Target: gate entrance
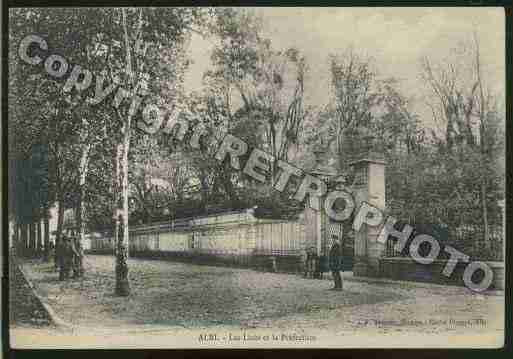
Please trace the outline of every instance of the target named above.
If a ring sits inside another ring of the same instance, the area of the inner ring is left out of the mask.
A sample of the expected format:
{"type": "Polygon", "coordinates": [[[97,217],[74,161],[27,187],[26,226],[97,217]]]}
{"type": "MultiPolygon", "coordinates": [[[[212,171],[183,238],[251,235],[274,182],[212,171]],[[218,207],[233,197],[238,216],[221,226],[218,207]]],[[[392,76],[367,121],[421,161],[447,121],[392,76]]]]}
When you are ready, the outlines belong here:
{"type": "MultiPolygon", "coordinates": [[[[363,225],[356,234],[352,229],[353,216],[345,223],[334,221],[322,210],[316,211],[307,206],[304,213],[305,235],[305,241],[304,248],[315,248],[321,262],[321,270],[327,271],[327,260],[329,251],[333,243],[333,237],[342,238],[343,264],[343,270],[348,271],[353,270],[355,276],[379,276],[379,259],[384,255],[385,245],[378,242],[379,228],[371,228],[363,225]]],[[[352,194],[355,202],[355,215],[363,201],[383,210],[385,209],[385,162],[379,154],[368,153],[349,164],[354,168],[355,174],[352,184],[348,185],[342,175],[336,173],[333,167],[318,163],[312,174],[330,184],[332,188],[346,191],[352,194]]]]}
{"type": "Polygon", "coordinates": [[[324,215],[326,223],[326,229],[323,234],[324,238],[322,240],[323,246],[322,251],[322,255],[326,258],[328,258],[329,252],[333,244],[333,237],[337,238],[342,239],[342,251],[343,271],[353,271],[354,245],[354,237],[351,232],[347,233],[344,233],[344,224],[340,222],[335,221],[328,217],[329,216],[324,215]]]}

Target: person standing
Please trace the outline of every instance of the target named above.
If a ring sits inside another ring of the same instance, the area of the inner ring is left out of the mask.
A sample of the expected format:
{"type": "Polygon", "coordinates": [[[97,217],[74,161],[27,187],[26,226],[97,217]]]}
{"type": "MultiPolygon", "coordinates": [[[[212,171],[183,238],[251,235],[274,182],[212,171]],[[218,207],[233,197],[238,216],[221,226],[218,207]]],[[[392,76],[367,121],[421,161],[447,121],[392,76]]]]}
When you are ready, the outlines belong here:
{"type": "Polygon", "coordinates": [[[63,239],[65,235],[63,232],[58,239],[56,236],[55,241],[54,261],[54,265],[56,272],[57,270],[61,271],[60,270],[62,259],[63,239]]]}
{"type": "Polygon", "coordinates": [[[306,278],[308,278],[308,252],[306,249],[302,249],[300,253],[301,269],[303,273],[303,277],[306,278]]]}
{"type": "Polygon", "coordinates": [[[83,276],[83,252],[81,246],[79,237],[75,235],[73,238],[72,244],[73,260],[73,278],[78,278],[83,276]]]}
{"type": "Polygon", "coordinates": [[[74,244],[75,240],[73,237],[66,237],[64,253],[65,269],[65,279],[69,278],[71,270],[73,273],[73,278],[76,278],[77,274],[76,263],[78,255],[74,244]]]}
{"type": "Polygon", "coordinates": [[[69,257],[70,250],[70,246],[69,239],[66,234],[62,234],[59,242],[56,249],[56,259],[58,260],[59,274],[59,280],[62,281],[69,278],[69,273],[71,262],[69,257]]]}
{"type": "Polygon", "coordinates": [[[340,291],[343,289],[342,278],[340,272],[342,269],[342,252],[340,244],[337,237],[333,235],[333,244],[330,250],[329,255],[329,265],[334,281],[334,287],[331,289],[340,291]]]}
{"type": "Polygon", "coordinates": [[[315,251],[315,248],[311,247],[309,247],[307,253],[307,277],[310,278],[316,278],[317,264],[317,255],[315,251]]]}
{"type": "Polygon", "coordinates": [[[54,242],[50,240],[48,244],[48,248],[45,250],[47,251],[46,258],[45,260],[49,261],[51,257],[55,255],[54,253],[55,249],[54,242]]]}

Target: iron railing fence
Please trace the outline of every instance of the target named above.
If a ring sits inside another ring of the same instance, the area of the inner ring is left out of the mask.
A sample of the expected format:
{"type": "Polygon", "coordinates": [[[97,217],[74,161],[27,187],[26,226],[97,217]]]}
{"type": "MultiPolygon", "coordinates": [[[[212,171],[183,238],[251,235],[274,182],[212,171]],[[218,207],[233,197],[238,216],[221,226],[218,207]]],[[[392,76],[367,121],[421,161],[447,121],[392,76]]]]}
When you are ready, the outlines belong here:
{"type": "MultiPolygon", "coordinates": [[[[454,230],[448,230],[445,235],[441,236],[431,233],[426,233],[434,236],[440,242],[442,249],[438,258],[443,259],[448,259],[448,254],[443,251],[443,246],[449,245],[466,254],[474,259],[496,261],[502,261],[504,258],[504,232],[502,226],[490,226],[489,231],[489,236],[487,241],[485,241],[484,229],[480,226],[475,226],[461,226],[454,230]]],[[[410,255],[409,250],[409,246],[415,234],[415,231],[407,243],[403,251],[399,251],[395,248],[396,240],[392,239],[387,240],[385,247],[385,257],[407,257],[410,255]]],[[[420,254],[427,254],[430,249],[428,244],[425,248],[421,247],[420,254]]]]}

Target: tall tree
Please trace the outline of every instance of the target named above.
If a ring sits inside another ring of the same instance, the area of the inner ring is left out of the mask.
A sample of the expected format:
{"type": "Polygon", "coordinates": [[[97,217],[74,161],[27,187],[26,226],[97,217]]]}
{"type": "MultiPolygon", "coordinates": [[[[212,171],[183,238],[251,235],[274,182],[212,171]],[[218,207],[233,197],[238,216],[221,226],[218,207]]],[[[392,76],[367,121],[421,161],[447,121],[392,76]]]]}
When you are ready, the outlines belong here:
{"type": "Polygon", "coordinates": [[[261,141],[258,145],[278,159],[287,160],[291,152],[291,146],[298,143],[299,132],[309,112],[304,100],[305,80],[308,70],[304,56],[295,48],[279,50],[273,48],[270,40],[263,37],[261,20],[249,10],[235,9],[222,9],[217,18],[215,32],[219,39],[219,45],[215,47],[212,56],[213,70],[207,73],[210,83],[217,82],[217,91],[221,91],[225,109],[231,122],[235,120],[234,115],[237,111],[256,125],[261,141]]]}
{"type": "MultiPolygon", "coordinates": [[[[128,255],[128,237],[129,189],[128,184],[130,143],[132,138],[134,116],[137,108],[143,102],[140,93],[152,100],[159,98],[166,81],[171,84],[181,77],[179,73],[183,66],[183,62],[177,61],[183,59],[183,49],[193,27],[197,22],[202,10],[189,8],[167,8],[163,9],[147,8],[132,9],[122,8],[113,13],[114,26],[109,40],[117,42],[120,46],[112,52],[114,61],[109,67],[110,79],[120,78],[119,86],[125,90],[128,95],[129,108],[124,111],[121,107],[117,107],[115,113],[116,121],[119,125],[119,131],[115,138],[115,144],[114,209],[116,256],[116,294],[126,297],[130,292],[127,261],[128,255]],[[141,40],[151,44],[150,49],[143,52],[139,51],[141,40]],[[147,82],[147,77],[152,80],[147,82]]],[[[154,125],[154,132],[160,129],[161,119],[157,114],[157,119],[143,118],[143,128],[154,125]]]]}
{"type": "MultiPolygon", "coordinates": [[[[447,157],[472,163],[472,168],[468,168],[467,176],[473,178],[474,182],[464,192],[474,192],[479,199],[481,211],[481,222],[483,226],[483,240],[485,244],[489,244],[490,232],[490,209],[497,213],[496,196],[498,183],[495,179],[500,176],[496,171],[501,167],[497,161],[503,144],[500,135],[500,115],[497,110],[496,98],[488,86],[482,72],[482,63],[479,42],[475,33],[473,42],[463,43],[463,54],[450,60],[433,65],[431,59],[425,58],[423,62],[423,72],[424,78],[431,91],[433,100],[431,106],[434,118],[440,123],[445,124],[444,139],[438,139],[439,148],[447,157]],[[461,63],[455,64],[459,59],[461,63]]],[[[445,169],[449,178],[458,177],[459,166],[448,163],[445,169]]],[[[458,198],[462,198],[461,190],[458,198]]],[[[472,204],[469,209],[476,205],[472,204]]]]}

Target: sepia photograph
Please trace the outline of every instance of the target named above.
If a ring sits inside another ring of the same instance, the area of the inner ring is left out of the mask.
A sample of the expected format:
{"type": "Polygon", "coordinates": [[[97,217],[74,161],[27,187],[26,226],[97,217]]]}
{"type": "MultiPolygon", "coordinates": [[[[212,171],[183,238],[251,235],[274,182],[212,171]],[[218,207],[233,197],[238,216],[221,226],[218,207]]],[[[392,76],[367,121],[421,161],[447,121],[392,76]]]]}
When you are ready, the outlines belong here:
{"type": "Polygon", "coordinates": [[[6,9],[4,111],[6,163],[4,203],[4,258],[8,279],[8,346],[14,349],[419,348],[503,348],[505,336],[506,15],[501,7],[13,7],[6,9]]]}

